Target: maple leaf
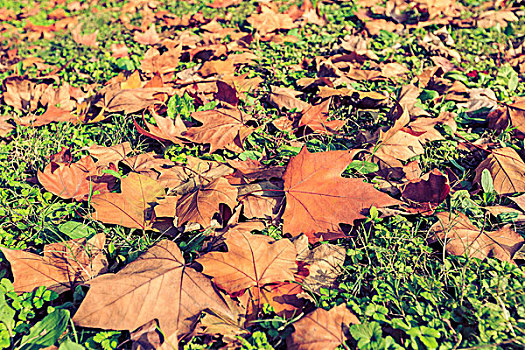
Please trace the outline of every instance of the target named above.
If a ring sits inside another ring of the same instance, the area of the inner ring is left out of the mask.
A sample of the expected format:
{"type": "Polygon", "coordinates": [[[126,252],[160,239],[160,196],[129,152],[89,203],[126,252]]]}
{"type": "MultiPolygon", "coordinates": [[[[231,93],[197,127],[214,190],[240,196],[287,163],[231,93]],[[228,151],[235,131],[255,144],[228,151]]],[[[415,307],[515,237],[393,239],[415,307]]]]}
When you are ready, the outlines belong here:
{"type": "Polygon", "coordinates": [[[297,100],[297,96],[302,94],[302,93],[291,89],[283,87],[271,86],[271,91],[269,97],[269,102],[276,106],[277,108],[281,109],[284,107],[290,110],[294,109],[297,111],[301,111],[311,106],[307,103],[298,99],[297,100]]]}
{"type": "Polygon", "coordinates": [[[93,145],[86,149],[92,157],[97,158],[96,166],[100,168],[105,168],[111,165],[117,166],[119,162],[124,160],[128,154],[132,152],[131,144],[128,142],[124,142],[122,143],[108,147],[97,145],[93,145]]]}
{"type": "Polygon", "coordinates": [[[240,110],[232,108],[220,108],[215,110],[201,111],[192,113],[191,117],[197,120],[203,124],[202,126],[189,128],[186,132],[183,133],[183,137],[187,138],[193,142],[200,143],[210,144],[210,154],[219,149],[227,149],[238,153],[242,152],[244,139],[250,135],[254,130],[244,124],[251,118],[243,114],[240,110]]]}
{"type": "Polygon", "coordinates": [[[64,199],[74,199],[78,201],[87,200],[90,194],[95,192],[104,193],[109,191],[108,183],[100,182],[95,179],[96,171],[96,167],[91,157],[87,156],[77,162],[71,164],[67,164],[52,162],[46,166],[43,172],[38,172],[37,176],[39,181],[46,190],[64,199]]]}
{"type": "Polygon", "coordinates": [[[177,70],[177,68],[181,54],[181,48],[182,47],[178,46],[170,49],[162,54],[155,48],[151,48],[145,53],[144,58],[141,63],[140,69],[144,72],[149,73],[154,73],[165,74],[173,72],[177,70]]]}
{"type": "Polygon", "coordinates": [[[282,29],[291,29],[296,27],[297,25],[293,23],[292,18],[287,14],[283,14],[274,12],[270,10],[265,9],[262,13],[258,14],[253,14],[247,18],[247,22],[251,24],[260,34],[264,35],[271,32],[282,29]]]}
{"type": "Polygon", "coordinates": [[[30,292],[40,286],[45,286],[50,289],[60,292],[74,288],[78,283],[86,282],[100,273],[104,272],[108,264],[103,252],[106,236],[102,233],[93,237],[87,241],[83,238],[45,245],[43,256],[20,250],[9,249],[0,247],[0,249],[10,264],[14,278],[13,288],[17,293],[30,292]]]}
{"type": "Polygon", "coordinates": [[[3,97],[4,102],[18,110],[31,112],[36,110],[41,97],[47,87],[45,84],[36,84],[29,80],[18,77],[14,77],[3,80],[3,86],[4,90],[3,97]]]}
{"type": "Polygon", "coordinates": [[[435,208],[445,200],[450,191],[450,186],[448,177],[436,169],[435,169],[422,177],[411,181],[404,186],[402,193],[402,197],[407,200],[408,200],[411,206],[408,210],[415,212],[426,214],[432,214],[435,208]]]}
{"type": "Polygon", "coordinates": [[[144,130],[134,119],[134,124],[138,132],[144,135],[160,141],[170,141],[175,144],[184,144],[184,137],[181,135],[188,130],[180,116],[176,115],[174,119],[167,117],[162,117],[153,110],[150,111],[157,125],[156,126],[143,120],[149,131],[144,130]]]}
{"type": "Polygon", "coordinates": [[[111,48],[112,53],[112,57],[117,58],[128,57],[128,53],[129,51],[128,47],[124,44],[120,44],[112,43],[110,48],[111,48]]]}
{"type": "Polygon", "coordinates": [[[223,8],[238,4],[242,2],[242,0],[214,0],[213,2],[208,5],[209,6],[213,8],[223,8]]]}
{"type": "Polygon", "coordinates": [[[262,310],[264,304],[268,304],[273,307],[274,312],[279,316],[289,318],[294,316],[304,305],[304,300],[297,296],[305,292],[300,284],[293,282],[278,282],[280,283],[267,284],[261,287],[252,287],[245,291],[244,295],[237,297],[246,310],[246,316],[247,320],[254,320],[262,310]]]}
{"type": "Polygon", "coordinates": [[[437,214],[438,221],[430,228],[433,235],[429,242],[434,242],[438,240],[445,241],[445,248],[448,253],[455,255],[465,255],[471,258],[475,258],[484,259],[488,257],[493,257],[503,261],[511,262],[514,255],[520,248],[524,244],[525,240],[522,236],[514,231],[507,225],[497,231],[493,232],[482,230],[473,225],[466,215],[462,213],[454,214],[446,212],[442,212],[437,214]]]}
{"type": "Polygon", "coordinates": [[[344,124],[345,122],[341,120],[326,121],[329,116],[329,109],[331,101],[331,97],[323,102],[317,105],[313,105],[306,109],[303,113],[299,121],[298,126],[308,126],[312,130],[319,133],[326,134],[332,134],[336,130],[340,129],[344,124]]]}
{"type": "Polygon", "coordinates": [[[199,186],[196,190],[180,198],[177,204],[176,214],[179,220],[179,224],[183,224],[189,222],[198,223],[204,227],[208,227],[214,214],[219,211],[219,206],[222,202],[227,205],[232,209],[237,205],[237,189],[228,183],[227,179],[219,178],[206,185],[199,186]]]}
{"type": "Polygon", "coordinates": [[[346,308],[346,304],[344,303],[327,311],[321,308],[316,309],[293,324],[295,330],[287,339],[287,349],[292,350],[300,350],[335,349],[346,341],[347,337],[345,330],[351,324],[360,324],[360,321],[346,308]]]}
{"type": "Polygon", "coordinates": [[[309,273],[301,282],[302,289],[320,294],[321,288],[331,288],[336,280],[340,275],[346,256],[346,251],[344,247],[326,243],[318,246],[309,251],[308,246],[308,238],[302,234],[294,243],[298,252],[297,260],[305,263],[309,273]]]}
{"type": "Polygon", "coordinates": [[[298,269],[295,261],[296,255],[295,246],[287,239],[276,241],[272,237],[261,235],[253,235],[248,231],[234,228],[229,230],[225,235],[228,252],[212,252],[204,255],[197,260],[203,267],[203,273],[212,277],[215,284],[231,294],[253,287],[262,288],[264,285],[277,282],[294,281],[294,273],[298,269]]]}
{"type": "Polygon", "coordinates": [[[82,24],[80,24],[71,31],[71,32],[73,39],[77,44],[82,45],[93,47],[98,47],[99,43],[97,41],[98,30],[90,34],[81,35],[82,24]]]}
{"type": "Polygon", "coordinates": [[[311,242],[317,241],[316,233],[342,233],[339,223],[353,224],[354,220],[366,217],[364,211],[372,206],[380,208],[386,206],[398,204],[398,201],[383,193],[376,190],[372,184],[365,183],[360,179],[340,177],[342,173],[353,158],[353,153],[346,151],[334,151],[315,153],[310,153],[304,146],[300,153],[291,159],[284,174],[284,189],[286,196],[286,205],[283,217],[283,233],[290,233],[294,236],[304,233],[308,236],[311,242]]]}
{"type": "Polygon", "coordinates": [[[15,125],[8,123],[12,118],[11,116],[5,115],[4,116],[0,116],[0,138],[6,138],[10,135],[11,131],[15,129],[15,125]]]}
{"type": "Polygon", "coordinates": [[[483,170],[487,169],[490,173],[493,180],[494,189],[499,195],[512,194],[518,192],[525,192],[525,164],[517,152],[513,148],[507,147],[495,149],[489,154],[485,160],[481,162],[475,170],[476,174],[474,182],[480,183],[483,170]]]}
{"type": "Polygon", "coordinates": [[[155,24],[152,24],[149,28],[149,29],[142,33],[139,32],[135,32],[134,37],[134,39],[137,43],[145,45],[154,45],[160,42],[160,37],[156,31],[155,24]]]}
{"type": "Polygon", "coordinates": [[[96,195],[91,198],[91,205],[97,210],[92,215],[94,219],[110,224],[115,224],[131,228],[146,229],[150,226],[152,210],[152,204],[160,197],[164,195],[164,188],[159,185],[156,180],[146,176],[135,173],[131,173],[121,181],[121,193],[107,193],[96,195]]]}
{"type": "Polygon", "coordinates": [[[243,214],[248,218],[275,218],[279,207],[283,200],[282,183],[275,183],[268,181],[262,181],[242,186],[239,186],[239,196],[242,200],[243,206],[243,214]]]}
{"type": "Polygon", "coordinates": [[[171,95],[173,92],[171,88],[165,87],[151,87],[145,88],[125,89],[111,89],[106,91],[103,99],[98,105],[103,108],[108,112],[120,112],[122,111],[127,114],[136,112],[151,106],[162,103],[162,99],[159,99],[159,95],[166,94],[171,95]]]}
{"type": "Polygon", "coordinates": [[[190,332],[195,318],[202,310],[209,309],[227,316],[234,321],[237,317],[228,305],[227,298],[219,294],[212,285],[209,279],[202,274],[186,266],[183,256],[176,244],[167,240],[158,243],[134,261],[115,274],[105,274],[89,282],[90,288],[73,319],[76,325],[85,327],[132,331],[156,318],[162,332],[169,339],[173,334],[181,337],[190,332]]]}

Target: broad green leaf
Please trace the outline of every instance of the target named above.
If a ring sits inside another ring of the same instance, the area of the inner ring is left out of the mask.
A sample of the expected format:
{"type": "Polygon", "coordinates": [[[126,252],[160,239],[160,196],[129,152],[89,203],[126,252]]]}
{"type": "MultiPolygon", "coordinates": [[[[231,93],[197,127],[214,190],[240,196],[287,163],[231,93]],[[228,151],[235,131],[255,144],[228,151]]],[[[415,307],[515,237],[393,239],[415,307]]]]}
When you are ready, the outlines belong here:
{"type": "Polygon", "coordinates": [[[55,344],[55,343],[66,329],[68,322],[70,318],[70,314],[68,310],[58,309],[48,315],[43,319],[35,324],[30,330],[30,333],[22,338],[20,350],[35,350],[47,347],[55,344]]]}
{"type": "Polygon", "coordinates": [[[59,231],[72,239],[87,238],[96,234],[96,230],[84,224],[84,223],[72,221],[69,221],[62,224],[58,227],[59,231]]]}

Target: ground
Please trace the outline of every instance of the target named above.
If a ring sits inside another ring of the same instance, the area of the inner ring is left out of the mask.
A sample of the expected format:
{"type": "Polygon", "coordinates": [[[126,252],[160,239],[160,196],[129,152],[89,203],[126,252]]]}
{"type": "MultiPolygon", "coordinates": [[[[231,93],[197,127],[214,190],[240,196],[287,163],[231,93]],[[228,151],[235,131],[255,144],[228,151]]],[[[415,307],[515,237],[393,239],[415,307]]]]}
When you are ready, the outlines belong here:
{"type": "Polygon", "coordinates": [[[0,310],[0,349],[202,349],[213,348],[274,349],[523,349],[525,345],[524,148],[525,122],[525,9],[520,1],[431,0],[279,1],[143,1],[22,1],[0,0],[0,310]]]}

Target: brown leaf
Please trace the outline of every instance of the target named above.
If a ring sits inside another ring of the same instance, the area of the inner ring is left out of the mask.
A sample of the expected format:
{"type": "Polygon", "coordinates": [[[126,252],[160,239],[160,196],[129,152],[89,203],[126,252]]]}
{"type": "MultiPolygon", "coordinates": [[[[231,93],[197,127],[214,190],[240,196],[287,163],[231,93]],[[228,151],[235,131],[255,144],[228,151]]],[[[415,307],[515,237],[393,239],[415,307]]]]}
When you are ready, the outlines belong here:
{"type": "Polygon", "coordinates": [[[287,349],[292,350],[317,350],[321,349],[325,350],[335,349],[346,341],[348,325],[353,324],[360,324],[360,321],[346,308],[346,304],[344,303],[327,311],[321,308],[315,310],[294,323],[295,332],[290,335],[287,339],[287,349]]]}
{"type": "Polygon", "coordinates": [[[158,73],[162,75],[170,73],[175,72],[177,69],[181,54],[181,48],[182,47],[178,46],[170,49],[162,54],[155,48],[151,48],[145,53],[144,58],[141,63],[140,69],[144,72],[149,73],[158,73]]]}
{"type": "Polygon", "coordinates": [[[47,85],[43,84],[38,85],[29,80],[18,77],[8,78],[3,81],[3,89],[4,87],[3,99],[5,103],[21,111],[30,112],[34,111],[38,108],[38,104],[43,93],[47,87],[47,85]]]}
{"type": "Polygon", "coordinates": [[[203,273],[212,277],[215,284],[231,294],[253,287],[260,288],[264,285],[277,282],[294,281],[294,274],[297,269],[295,261],[296,253],[294,245],[286,238],[276,242],[272,237],[261,235],[252,235],[249,231],[239,230],[230,230],[225,235],[228,252],[212,252],[204,255],[197,260],[204,268],[203,273]]]}
{"type": "Polygon", "coordinates": [[[242,0],[214,0],[211,4],[207,5],[213,8],[223,8],[238,4],[242,2],[242,0]]]}
{"type": "Polygon", "coordinates": [[[97,210],[92,215],[94,219],[110,224],[115,224],[130,228],[147,229],[150,227],[152,210],[152,204],[160,197],[164,195],[164,188],[160,186],[157,182],[149,177],[135,173],[131,173],[121,181],[121,193],[105,193],[100,195],[96,195],[91,198],[91,205],[97,210]]]}
{"type": "Polygon", "coordinates": [[[7,122],[12,119],[12,117],[7,115],[3,115],[5,116],[0,116],[0,138],[6,138],[10,135],[11,131],[15,129],[14,125],[10,123],[7,122]]]}
{"type": "Polygon", "coordinates": [[[144,135],[160,141],[170,141],[175,144],[184,144],[184,137],[181,135],[186,132],[187,128],[180,116],[176,115],[174,119],[167,117],[162,117],[153,110],[150,111],[157,125],[156,126],[145,121],[144,122],[149,131],[144,130],[134,119],[135,128],[136,127],[138,132],[144,135]]]}
{"type": "Polygon", "coordinates": [[[511,229],[509,225],[502,228],[494,232],[479,229],[471,223],[467,216],[461,213],[455,214],[447,212],[442,212],[437,214],[438,221],[430,228],[433,235],[431,242],[438,240],[446,241],[445,249],[451,254],[456,255],[465,255],[471,258],[475,258],[484,259],[488,257],[492,257],[504,261],[513,262],[512,258],[525,241],[523,237],[511,229]]]}
{"type": "Polygon", "coordinates": [[[110,48],[111,48],[112,53],[112,57],[117,58],[128,57],[128,53],[129,51],[128,47],[124,44],[120,44],[112,43],[110,48]]]}
{"type": "Polygon", "coordinates": [[[158,320],[161,332],[169,339],[175,334],[181,337],[190,332],[192,324],[200,312],[206,309],[214,310],[234,320],[238,317],[233,314],[225,299],[213,287],[209,279],[200,273],[186,266],[182,254],[176,244],[167,240],[158,243],[138,258],[116,274],[106,274],[91,281],[89,290],[73,319],[76,325],[85,327],[132,331],[154,319],[158,320]]]}
{"type": "Polygon", "coordinates": [[[476,174],[474,182],[480,183],[483,170],[488,169],[492,177],[495,191],[500,195],[511,194],[519,192],[525,192],[525,164],[516,151],[512,148],[508,147],[492,150],[492,153],[488,155],[486,159],[479,164],[475,171],[476,174]]]}
{"type": "Polygon", "coordinates": [[[60,292],[73,288],[78,284],[87,281],[106,270],[108,263],[103,252],[106,237],[102,232],[87,241],[83,238],[50,244],[44,247],[44,255],[40,256],[29,252],[4,248],[0,249],[10,264],[14,278],[14,289],[16,293],[29,292],[40,286],[45,286],[50,289],[60,292]]]}
{"type": "Polygon", "coordinates": [[[221,61],[223,60],[217,60],[213,61],[208,61],[204,62],[202,66],[198,71],[200,75],[206,78],[213,75],[218,75],[222,76],[234,73],[235,69],[233,61],[229,60],[221,61]]]}
{"type": "Polygon", "coordinates": [[[247,18],[247,22],[249,23],[262,35],[278,30],[285,29],[291,29],[296,27],[297,25],[293,23],[292,18],[287,14],[283,14],[274,12],[270,10],[266,10],[259,14],[253,14],[247,18]]]}
{"type": "Polygon", "coordinates": [[[243,206],[243,214],[248,218],[275,218],[277,214],[279,206],[281,205],[283,200],[282,183],[273,183],[269,181],[262,181],[260,182],[254,183],[242,186],[239,187],[239,196],[242,200],[243,206]]]}
{"type": "Polygon", "coordinates": [[[219,178],[206,185],[200,186],[194,191],[184,196],[178,201],[176,213],[179,220],[179,226],[188,222],[197,223],[204,227],[210,226],[213,215],[219,211],[219,206],[222,202],[227,205],[232,209],[237,205],[237,189],[231,185],[225,178],[219,178]]]}
{"type": "Polygon", "coordinates": [[[97,158],[96,166],[100,168],[104,168],[108,167],[112,164],[118,166],[119,162],[124,160],[128,154],[132,152],[131,144],[128,142],[124,142],[122,143],[108,147],[97,145],[93,145],[86,149],[92,157],[97,158]]]}
{"type": "Polygon", "coordinates": [[[319,239],[313,233],[342,233],[339,223],[353,224],[354,220],[364,218],[365,211],[372,206],[381,207],[398,204],[398,201],[385,194],[374,189],[373,185],[365,183],[361,179],[347,178],[342,178],[341,174],[352,160],[353,156],[351,152],[345,151],[334,151],[315,153],[311,153],[304,147],[299,154],[291,159],[284,174],[284,190],[286,194],[286,206],[283,218],[283,233],[291,233],[294,237],[304,232],[312,243],[319,239]]]}
{"type": "Polygon", "coordinates": [[[161,88],[143,88],[119,90],[115,89],[110,90],[105,93],[102,107],[108,112],[114,113],[122,111],[127,114],[136,112],[151,106],[162,103],[161,99],[155,98],[160,94],[167,93],[170,95],[172,92],[171,88],[159,87],[161,88]]]}
{"type": "Polygon", "coordinates": [[[420,178],[411,181],[404,186],[402,193],[402,197],[408,201],[410,205],[409,211],[426,214],[428,215],[433,213],[434,209],[445,200],[450,191],[450,186],[448,177],[436,169],[435,169],[420,178]]]}
{"type": "Polygon", "coordinates": [[[227,149],[234,152],[242,153],[244,139],[250,135],[253,129],[245,124],[251,118],[237,109],[231,108],[220,108],[213,110],[194,112],[191,116],[203,124],[202,126],[189,128],[188,131],[184,132],[183,136],[193,142],[200,143],[210,144],[210,154],[219,149],[227,149]]]}
{"type": "Polygon", "coordinates": [[[329,114],[329,109],[331,101],[331,98],[330,98],[319,104],[311,106],[304,110],[298,125],[299,127],[303,126],[307,126],[315,132],[325,134],[331,134],[335,131],[340,129],[345,123],[343,120],[337,120],[327,121],[329,114]]]}
{"type": "Polygon", "coordinates": [[[156,31],[155,24],[152,24],[149,28],[149,29],[142,33],[139,32],[135,32],[134,37],[134,39],[137,43],[145,45],[154,45],[160,42],[160,37],[156,31]]]}
{"type": "Polygon", "coordinates": [[[248,320],[252,320],[256,319],[263,308],[263,304],[268,304],[273,307],[276,314],[282,317],[290,318],[297,314],[300,309],[304,306],[304,301],[297,296],[304,292],[304,291],[300,284],[293,282],[278,282],[280,283],[267,284],[259,288],[257,287],[252,287],[245,291],[243,295],[238,298],[240,302],[246,309],[246,317],[248,320]]]}
{"type": "Polygon", "coordinates": [[[374,19],[376,20],[372,20],[365,23],[365,26],[370,35],[379,35],[380,31],[384,30],[388,32],[394,32],[398,31],[403,30],[404,26],[401,24],[397,24],[393,22],[387,21],[384,19],[374,19]]]}
{"type": "Polygon", "coordinates": [[[271,86],[271,92],[269,96],[269,102],[275,106],[280,109],[286,108],[289,110],[295,109],[297,111],[301,111],[311,106],[307,103],[298,99],[297,100],[297,96],[302,94],[302,93],[291,89],[283,87],[271,86]]]}
{"type": "Polygon", "coordinates": [[[90,34],[81,35],[82,25],[80,24],[71,31],[73,39],[77,44],[92,47],[98,47],[99,43],[97,41],[98,30],[90,34]]]}
{"type": "Polygon", "coordinates": [[[304,289],[319,294],[321,288],[326,288],[331,289],[336,279],[340,276],[346,255],[346,249],[343,247],[331,244],[322,244],[310,251],[305,252],[304,256],[297,259],[308,265],[309,275],[305,277],[301,284],[304,289]]]}
{"type": "Polygon", "coordinates": [[[91,157],[87,156],[77,162],[71,164],[67,164],[52,162],[46,166],[43,172],[39,171],[37,175],[39,181],[46,190],[64,199],[74,199],[78,201],[87,200],[90,194],[95,192],[104,193],[109,192],[108,184],[103,182],[97,182],[94,177],[96,174],[96,167],[91,157]]]}

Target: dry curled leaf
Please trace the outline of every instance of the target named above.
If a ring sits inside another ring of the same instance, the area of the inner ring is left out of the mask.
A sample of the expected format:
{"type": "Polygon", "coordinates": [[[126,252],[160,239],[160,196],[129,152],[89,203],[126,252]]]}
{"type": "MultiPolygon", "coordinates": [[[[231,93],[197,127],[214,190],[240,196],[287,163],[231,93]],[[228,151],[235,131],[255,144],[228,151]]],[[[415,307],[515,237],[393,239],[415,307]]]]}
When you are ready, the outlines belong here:
{"type": "Polygon", "coordinates": [[[80,283],[86,282],[106,270],[108,263],[103,252],[106,236],[102,233],[87,240],[83,238],[45,245],[43,256],[24,251],[4,248],[0,249],[10,264],[14,278],[13,288],[17,293],[30,292],[40,286],[45,286],[50,289],[60,292],[73,288],[80,283]]]}
{"type": "Polygon", "coordinates": [[[487,169],[490,173],[493,180],[494,189],[499,195],[511,194],[521,192],[525,192],[525,164],[517,152],[513,148],[507,147],[495,149],[488,155],[486,159],[479,164],[475,171],[476,175],[474,181],[478,183],[481,181],[481,175],[484,169],[487,169]]]}
{"type": "Polygon", "coordinates": [[[447,252],[454,255],[465,255],[471,258],[475,258],[484,259],[488,257],[492,257],[504,261],[511,262],[514,255],[520,248],[524,244],[525,240],[522,236],[511,229],[509,225],[505,226],[497,231],[488,231],[479,228],[473,225],[466,215],[461,213],[455,214],[446,212],[442,212],[437,214],[438,221],[430,228],[433,235],[431,242],[438,240],[444,241],[447,252]]]}
{"type": "Polygon", "coordinates": [[[287,349],[292,350],[312,350],[327,349],[325,350],[335,349],[347,340],[347,329],[350,324],[360,324],[360,321],[346,308],[346,304],[344,303],[327,311],[321,308],[316,309],[293,324],[295,330],[287,339],[287,349]]]}

